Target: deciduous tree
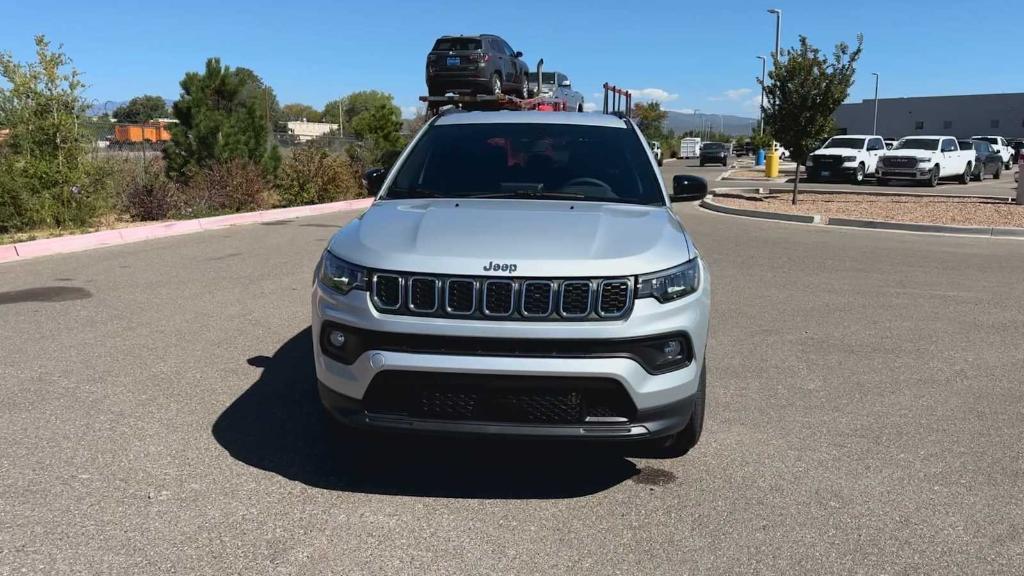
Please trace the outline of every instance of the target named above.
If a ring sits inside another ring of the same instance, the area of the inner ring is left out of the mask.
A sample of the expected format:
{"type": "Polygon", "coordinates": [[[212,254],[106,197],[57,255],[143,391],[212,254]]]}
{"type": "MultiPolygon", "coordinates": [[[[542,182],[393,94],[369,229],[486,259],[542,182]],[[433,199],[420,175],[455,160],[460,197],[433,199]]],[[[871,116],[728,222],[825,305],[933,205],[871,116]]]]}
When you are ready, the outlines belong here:
{"type": "Polygon", "coordinates": [[[162,97],[154,95],[144,95],[133,98],[126,103],[116,108],[113,113],[113,117],[119,122],[134,123],[138,123],[152,120],[158,118],[166,117],[169,112],[166,102],[162,97]]]}
{"type": "Polygon", "coordinates": [[[852,48],[845,42],[838,43],[830,57],[823,56],[820,50],[811,45],[806,37],[800,35],[798,47],[787,49],[782,60],[776,60],[769,74],[769,81],[763,85],[765,101],[763,111],[764,123],[767,131],[786,148],[797,165],[791,203],[797,204],[801,168],[817,144],[833,133],[832,115],[847,98],[854,81],[855,65],[862,52],[863,36],[858,34],[856,47],[852,48]]]}

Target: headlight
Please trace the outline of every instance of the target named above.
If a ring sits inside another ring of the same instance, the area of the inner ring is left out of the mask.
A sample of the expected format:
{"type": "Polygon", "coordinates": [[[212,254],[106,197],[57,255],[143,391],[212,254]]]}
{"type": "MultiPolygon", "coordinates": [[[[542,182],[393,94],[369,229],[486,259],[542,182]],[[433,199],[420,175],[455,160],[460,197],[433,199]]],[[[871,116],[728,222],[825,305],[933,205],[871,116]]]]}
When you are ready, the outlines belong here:
{"type": "Polygon", "coordinates": [[[918,164],[930,164],[932,161],[932,159],[928,157],[919,157],[915,159],[917,160],[918,164]]]}
{"type": "Polygon", "coordinates": [[[678,299],[693,293],[698,289],[700,280],[700,267],[697,257],[679,266],[663,271],[638,277],[637,298],[652,297],[662,303],[678,299]]]}
{"type": "Polygon", "coordinates": [[[857,156],[843,156],[842,159],[844,163],[853,162],[857,160],[857,156]]]}
{"type": "Polygon", "coordinates": [[[365,270],[338,258],[328,251],[324,251],[321,263],[319,278],[324,285],[341,294],[346,294],[354,289],[367,290],[367,275],[365,270]]]}

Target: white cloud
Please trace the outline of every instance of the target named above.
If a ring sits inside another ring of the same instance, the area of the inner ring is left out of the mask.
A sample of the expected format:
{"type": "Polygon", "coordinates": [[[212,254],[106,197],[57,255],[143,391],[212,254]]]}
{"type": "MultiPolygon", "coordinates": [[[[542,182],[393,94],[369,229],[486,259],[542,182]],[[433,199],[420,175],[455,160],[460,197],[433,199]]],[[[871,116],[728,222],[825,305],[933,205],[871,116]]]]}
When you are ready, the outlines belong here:
{"type": "Polygon", "coordinates": [[[756,111],[760,108],[761,100],[760,94],[752,96],[743,102],[742,106],[746,109],[752,109],[756,111]]]}
{"type": "Polygon", "coordinates": [[[596,103],[590,102],[584,102],[584,111],[587,112],[593,112],[598,110],[598,106],[596,103]]]}
{"type": "Polygon", "coordinates": [[[694,114],[695,110],[692,108],[682,108],[680,109],[666,108],[667,111],[675,112],[685,114],[694,114]]]}
{"type": "Polygon", "coordinates": [[[414,118],[417,114],[417,113],[422,111],[422,108],[418,106],[413,105],[411,106],[401,106],[401,114],[403,118],[408,119],[414,118]]]}
{"type": "Polygon", "coordinates": [[[675,93],[669,93],[668,91],[658,88],[644,88],[640,89],[628,89],[632,94],[634,99],[638,101],[650,101],[667,102],[676,100],[679,98],[679,94],[675,93]]]}
{"type": "Polygon", "coordinates": [[[726,90],[720,95],[708,97],[708,100],[715,101],[739,101],[752,92],[752,90],[748,88],[739,88],[737,89],[732,89],[726,90]]]}

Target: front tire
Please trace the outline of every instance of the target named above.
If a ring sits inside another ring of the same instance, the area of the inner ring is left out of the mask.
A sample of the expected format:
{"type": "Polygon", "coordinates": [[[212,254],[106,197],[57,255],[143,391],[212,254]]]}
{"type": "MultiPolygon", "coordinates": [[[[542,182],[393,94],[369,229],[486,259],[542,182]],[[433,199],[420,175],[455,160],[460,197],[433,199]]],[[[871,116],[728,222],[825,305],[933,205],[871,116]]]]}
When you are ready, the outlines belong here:
{"type": "Polygon", "coordinates": [[[925,183],[925,185],[930,188],[934,188],[938,186],[939,181],[941,172],[940,171],[940,167],[937,165],[932,168],[929,178],[925,183]]]}
{"type": "Polygon", "coordinates": [[[857,184],[863,183],[865,176],[865,167],[863,163],[859,163],[852,177],[852,183],[857,184]]]}
{"type": "MultiPolygon", "coordinates": [[[[973,165],[969,162],[965,167],[964,171],[961,175],[959,179],[959,184],[966,185],[970,183],[973,172],[973,165]]],[[[981,167],[982,175],[984,171],[984,163],[981,167]]]]}
{"type": "Polygon", "coordinates": [[[999,165],[993,175],[993,179],[997,180],[1001,179],[1002,172],[1003,170],[1003,166],[999,165]]]}
{"type": "Polygon", "coordinates": [[[674,458],[683,456],[699,443],[702,432],[705,413],[706,393],[706,380],[707,362],[705,358],[701,372],[697,391],[694,398],[694,403],[689,422],[682,430],[671,436],[664,438],[655,439],[651,441],[651,456],[657,458],[674,458]]]}

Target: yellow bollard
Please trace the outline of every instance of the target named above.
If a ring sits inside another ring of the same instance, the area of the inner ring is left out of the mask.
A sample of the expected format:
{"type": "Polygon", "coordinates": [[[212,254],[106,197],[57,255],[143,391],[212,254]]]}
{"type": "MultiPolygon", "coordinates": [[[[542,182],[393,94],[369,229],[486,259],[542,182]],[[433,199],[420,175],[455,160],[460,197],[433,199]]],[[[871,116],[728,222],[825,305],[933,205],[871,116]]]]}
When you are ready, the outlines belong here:
{"type": "Polygon", "coordinates": [[[765,176],[771,178],[779,177],[779,156],[777,152],[773,151],[767,154],[765,160],[765,176]]]}

